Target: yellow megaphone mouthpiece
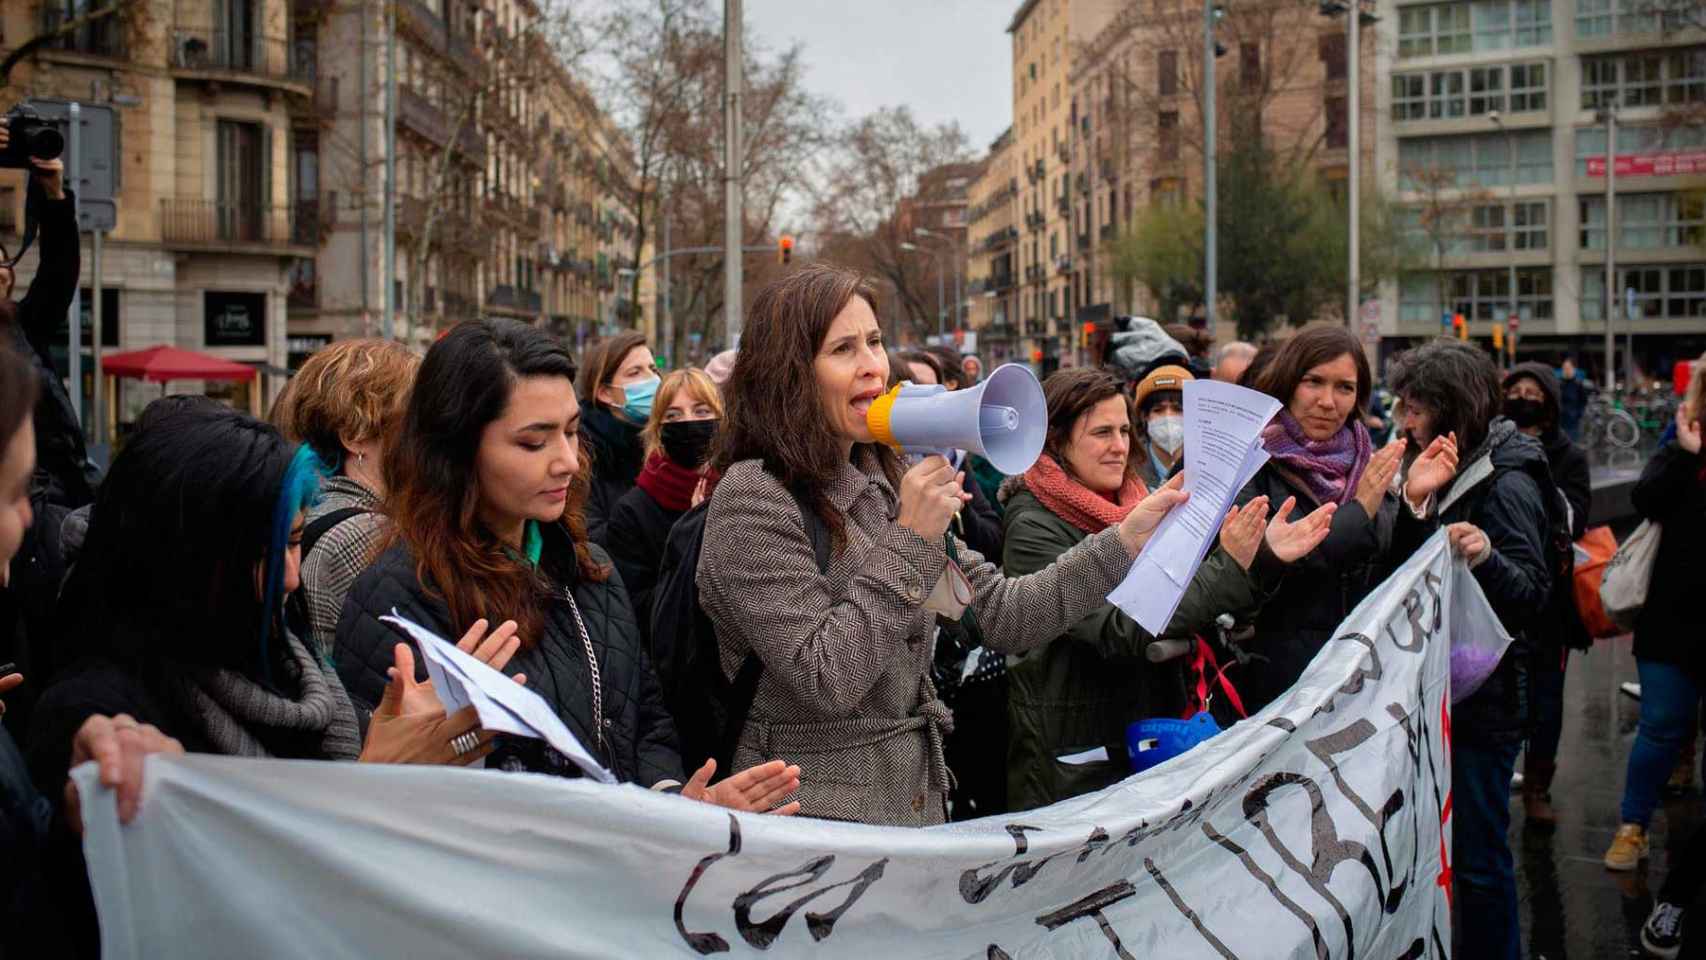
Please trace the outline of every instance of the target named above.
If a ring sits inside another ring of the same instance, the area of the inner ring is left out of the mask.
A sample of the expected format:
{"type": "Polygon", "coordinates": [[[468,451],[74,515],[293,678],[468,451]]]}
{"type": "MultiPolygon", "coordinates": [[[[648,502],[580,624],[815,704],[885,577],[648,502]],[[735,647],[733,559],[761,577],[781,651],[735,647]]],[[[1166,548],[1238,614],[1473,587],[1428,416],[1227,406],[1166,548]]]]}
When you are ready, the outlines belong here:
{"type": "Polygon", "coordinates": [[[891,428],[891,414],[902,385],[898,384],[886,393],[873,400],[867,412],[867,424],[875,442],[898,449],[902,446],[894,438],[891,428]]]}

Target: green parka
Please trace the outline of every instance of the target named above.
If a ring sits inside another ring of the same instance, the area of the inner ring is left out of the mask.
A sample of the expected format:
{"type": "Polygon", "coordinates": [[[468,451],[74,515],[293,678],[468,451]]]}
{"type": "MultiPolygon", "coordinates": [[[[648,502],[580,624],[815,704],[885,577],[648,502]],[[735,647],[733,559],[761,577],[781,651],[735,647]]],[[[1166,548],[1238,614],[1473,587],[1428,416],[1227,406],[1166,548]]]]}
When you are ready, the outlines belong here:
{"type": "MultiPolygon", "coordinates": [[[[1066,633],[1018,658],[1010,657],[1008,781],[1010,811],[1031,809],[1109,786],[1131,773],[1124,737],[1127,724],[1147,717],[1176,715],[1184,706],[1184,660],[1152,665],[1146,658],[1146,648],[1155,638],[1112,604],[1106,604],[1073,625],[1066,633]],[[1105,747],[1108,759],[1068,764],[1058,758],[1093,750],[1105,747]]],[[[1003,486],[1005,533],[1004,570],[1015,578],[1044,569],[1088,535],[1046,508],[1025,486],[1023,477],[1011,477],[1003,486]]],[[[1164,636],[1187,637],[1210,631],[1220,613],[1245,614],[1260,605],[1262,569],[1253,577],[1218,547],[1210,553],[1186,593],[1164,636]]]]}

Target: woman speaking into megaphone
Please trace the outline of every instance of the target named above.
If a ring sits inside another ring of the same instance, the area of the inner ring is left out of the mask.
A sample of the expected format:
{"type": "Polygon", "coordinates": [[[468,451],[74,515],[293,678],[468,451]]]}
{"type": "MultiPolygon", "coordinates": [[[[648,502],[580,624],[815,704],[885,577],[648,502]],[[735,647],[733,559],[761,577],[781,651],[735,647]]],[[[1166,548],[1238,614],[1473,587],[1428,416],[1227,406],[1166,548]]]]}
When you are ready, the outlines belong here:
{"type": "Polygon", "coordinates": [[[928,677],[937,617],[974,617],[989,648],[1017,653],[1048,641],[1104,603],[1161,519],[1186,498],[1177,479],[1142,501],[1121,523],[1086,539],[1045,570],[1009,580],[992,564],[944,535],[963,498],[957,475],[941,457],[930,456],[907,469],[896,451],[875,442],[866,415],[885,391],[890,370],[875,311],[876,293],[856,272],[818,264],[778,280],[759,291],[749,313],[738,359],[724,393],[728,412],[715,463],[724,475],[708,510],[698,575],[700,602],[715,628],[724,672],[729,676],[754,652],[764,668],[737,743],[735,770],[771,756],[784,756],[800,767],[802,814],[884,825],[931,825],[944,821],[944,800],[952,782],[941,747],[954,722],[928,677]],[[827,572],[820,572],[807,523],[826,527],[832,548],[827,572]]]}

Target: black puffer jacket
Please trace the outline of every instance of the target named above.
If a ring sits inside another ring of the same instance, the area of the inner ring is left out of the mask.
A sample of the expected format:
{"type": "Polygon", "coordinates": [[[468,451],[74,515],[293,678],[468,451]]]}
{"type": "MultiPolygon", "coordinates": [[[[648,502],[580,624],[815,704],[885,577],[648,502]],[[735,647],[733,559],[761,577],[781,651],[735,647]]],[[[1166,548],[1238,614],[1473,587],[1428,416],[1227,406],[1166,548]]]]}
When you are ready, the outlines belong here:
{"type": "MultiPolygon", "coordinates": [[[[544,546],[540,567],[555,589],[546,608],[545,635],[506,665],[506,674],[525,673],[528,688],[541,695],[588,750],[600,756],[594,723],[592,674],[571,604],[561,594],[566,584],[578,606],[597,664],[602,697],[603,761],[620,780],[650,787],[664,780],[682,781],[683,775],[673,723],[664,706],[656,674],[641,645],[637,623],[618,573],[602,584],[579,577],[569,536],[561,526],[543,526],[544,546]]],[[[387,551],[352,587],[337,628],[336,659],[340,676],[353,701],[371,711],[382,695],[393,647],[403,637],[378,618],[394,611],[452,641],[469,625],[451,623],[446,606],[423,587],[409,549],[399,543],[387,551]]],[[[517,742],[504,737],[496,761],[536,771],[576,776],[579,772],[537,741],[517,742]]],[[[608,565],[608,555],[594,545],[593,558],[608,565]]],[[[502,613],[494,610],[488,619],[502,621],[502,613]]],[[[417,658],[418,670],[424,678],[424,663],[417,658]]]]}
{"type": "Polygon", "coordinates": [[[1494,419],[1487,441],[1459,463],[1458,476],[1439,496],[1436,513],[1427,520],[1417,520],[1406,506],[1400,506],[1394,537],[1393,566],[1403,563],[1438,527],[1466,521],[1483,530],[1493,552],[1473,573],[1513,642],[1498,667],[1475,694],[1453,708],[1452,737],[1488,743],[1522,738],[1527,716],[1527,659],[1530,635],[1546,608],[1554,581],[1548,543],[1556,499],[1545,453],[1539,442],[1520,433],[1508,419],[1494,419]]]}
{"type": "MultiPolygon", "coordinates": [[[[1336,510],[1328,537],[1308,555],[1283,568],[1283,578],[1256,616],[1254,640],[1246,647],[1249,652],[1269,659],[1245,665],[1236,681],[1247,711],[1253,713],[1284,694],[1297,680],[1323,646],[1333,638],[1340,624],[1382,579],[1381,562],[1390,546],[1397,498],[1387,496],[1373,518],[1354,497],[1336,510]]],[[[1287,520],[1295,523],[1320,506],[1305,484],[1282,466],[1270,460],[1257,473],[1235,499],[1240,506],[1264,495],[1269,499],[1270,511],[1277,511],[1289,497],[1298,501],[1287,520]]]]}
{"type": "Polygon", "coordinates": [[[669,530],[685,512],[665,509],[646,489],[636,486],[616,502],[607,524],[607,549],[625,586],[639,621],[641,634],[649,651],[652,599],[669,530]]]}
{"type": "MultiPolygon", "coordinates": [[[[62,378],[55,373],[51,350],[65,347],[61,330],[80,277],[80,253],[72,193],[67,189],[64,200],[39,199],[39,265],[26,294],[16,303],[16,322],[3,333],[17,352],[30,360],[38,373],[39,391],[33,413],[37,463],[29,485],[33,519],[11,563],[10,588],[0,592],[0,660],[16,662],[26,675],[45,685],[65,663],[56,661],[55,641],[60,631],[53,612],[67,566],[61,547],[60,529],[68,513],[92,502],[100,473],[88,460],[85,437],[62,378]]],[[[10,695],[7,725],[22,731],[34,698],[28,688],[10,695]]]]}
{"type": "Polygon", "coordinates": [[[1706,457],[1690,453],[1673,443],[1660,450],[1648,464],[1632,492],[1633,505],[1644,519],[1660,524],[1661,535],[1646,602],[1634,629],[1634,651],[1636,658],[1676,664],[1688,671],[1698,684],[1706,679],[1706,646],[1702,645],[1700,633],[1700,608],[1695,604],[1706,596],[1706,564],[1700,561],[1700,547],[1706,543],[1706,457]]]}
{"type": "Polygon", "coordinates": [[[592,461],[591,491],[585,507],[588,540],[602,546],[608,545],[608,520],[618,501],[634,488],[644,463],[644,451],[640,438],[641,428],[618,418],[602,406],[595,403],[583,408],[583,437],[592,461]]]}
{"type": "MultiPolygon", "coordinates": [[[[1530,362],[1517,365],[1504,379],[1503,384],[1507,391],[1519,377],[1532,379],[1539,385],[1544,396],[1548,427],[1538,438],[1544,449],[1553,483],[1566,502],[1570,512],[1569,535],[1572,541],[1579,540],[1585,532],[1591,503],[1591,482],[1588,456],[1558,425],[1562,416],[1560,386],[1555,372],[1545,364],[1530,362]]],[[[1531,639],[1538,649],[1556,649],[1560,647],[1587,649],[1592,642],[1575,602],[1573,584],[1569,578],[1557,578],[1544,616],[1531,631],[1531,639]]]]}

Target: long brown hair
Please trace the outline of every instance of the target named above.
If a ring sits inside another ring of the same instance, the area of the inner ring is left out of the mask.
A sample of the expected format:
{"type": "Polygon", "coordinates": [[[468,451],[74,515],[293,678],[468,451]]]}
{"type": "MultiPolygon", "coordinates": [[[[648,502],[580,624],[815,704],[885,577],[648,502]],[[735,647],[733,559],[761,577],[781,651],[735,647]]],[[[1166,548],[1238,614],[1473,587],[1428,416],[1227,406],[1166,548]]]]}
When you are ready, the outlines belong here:
{"type": "MultiPolygon", "coordinates": [[[[571,357],[555,338],[532,326],[505,318],[460,323],[432,346],[420,368],[398,440],[386,461],[387,509],[396,535],[412,550],[421,586],[444,601],[458,634],[480,618],[516,620],[524,647],[531,648],[542,637],[543,599],[550,587],[531,566],[513,556],[478,518],[477,453],[485,427],[503,415],[516,382],[527,376],[561,376],[573,382],[576,371],[571,357]]],[[[610,573],[588,551],[583,510],[590,490],[588,462],[583,456],[579,473],[572,479],[561,523],[574,544],[575,569],[564,572],[602,583],[610,573]]]]}
{"type": "MultiPolygon", "coordinates": [[[[1120,379],[1104,369],[1086,367],[1061,369],[1050,376],[1042,384],[1048,412],[1048,422],[1043,451],[1071,476],[1071,469],[1065,455],[1077,422],[1092,409],[1111,397],[1123,399],[1128,422],[1132,425],[1134,441],[1137,435],[1137,425],[1132,402],[1120,379]]],[[[1138,451],[1135,441],[1127,456],[1126,473],[1128,477],[1137,475],[1138,451]]]]}
{"type": "Polygon", "coordinates": [[[1289,408],[1296,389],[1310,370],[1348,354],[1353,358],[1357,376],[1356,406],[1347,418],[1347,423],[1359,421],[1367,408],[1372,386],[1371,371],[1361,342],[1344,327],[1335,325],[1317,325],[1306,329],[1281,344],[1270,362],[1262,369],[1255,382],[1256,389],[1278,400],[1289,408]]]}
{"type": "Polygon", "coordinates": [[[598,399],[598,391],[611,383],[629,352],[648,343],[645,335],[636,331],[625,331],[603,339],[588,347],[583,353],[584,374],[579,383],[579,398],[582,408],[609,407],[598,399]]]}
{"type": "MultiPolygon", "coordinates": [[[[734,370],[723,391],[728,414],[713,458],[718,470],[725,473],[736,462],[758,458],[783,484],[812,503],[838,546],[845,542],[845,520],[829,501],[826,490],[845,466],[841,437],[835,432],[823,407],[814,363],[835,318],[857,295],[876,312],[877,295],[871,284],[856,271],[818,262],[768,284],[756,295],[749,312],[734,370]],[[818,411],[816,416],[801,416],[802,409],[818,411]]],[[[903,471],[898,455],[885,445],[856,445],[855,459],[863,448],[875,454],[886,476],[897,488],[903,471]]]]}

